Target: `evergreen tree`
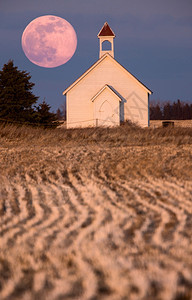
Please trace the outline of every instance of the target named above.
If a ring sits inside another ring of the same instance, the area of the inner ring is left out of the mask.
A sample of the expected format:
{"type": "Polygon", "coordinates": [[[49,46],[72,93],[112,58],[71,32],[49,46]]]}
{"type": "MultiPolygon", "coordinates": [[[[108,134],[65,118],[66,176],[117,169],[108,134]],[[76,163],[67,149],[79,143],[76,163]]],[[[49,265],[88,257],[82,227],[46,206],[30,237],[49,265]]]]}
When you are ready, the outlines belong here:
{"type": "Polygon", "coordinates": [[[178,119],[182,120],[183,118],[183,105],[185,104],[181,103],[181,102],[178,98],[177,103],[177,109],[178,119]]]}
{"type": "Polygon", "coordinates": [[[172,108],[169,102],[165,104],[163,108],[163,115],[165,120],[171,120],[172,118],[172,108]]]}
{"type": "Polygon", "coordinates": [[[190,119],[192,119],[192,103],[190,106],[190,119]]]}
{"type": "Polygon", "coordinates": [[[184,120],[188,120],[192,118],[192,115],[190,113],[190,107],[188,103],[186,103],[183,107],[183,118],[184,120]]]}
{"type": "Polygon", "coordinates": [[[31,76],[25,71],[20,71],[14,64],[11,59],[6,65],[5,63],[1,72],[0,70],[0,119],[3,120],[22,122],[34,122],[35,114],[33,107],[33,105],[37,102],[38,98],[32,93],[32,89],[35,83],[30,82],[31,76]]]}
{"type": "Polygon", "coordinates": [[[151,102],[150,107],[150,119],[153,120],[163,120],[161,119],[168,120],[181,120],[192,119],[192,104],[186,103],[179,100],[176,101],[178,102],[169,103],[171,102],[157,103],[157,105],[155,101],[151,102]]]}
{"type": "Polygon", "coordinates": [[[52,127],[56,127],[59,123],[57,121],[57,115],[54,113],[50,112],[50,108],[51,108],[45,101],[44,99],[43,101],[37,108],[37,113],[38,119],[37,119],[39,124],[46,127],[48,126],[52,127]]]}
{"type": "Polygon", "coordinates": [[[180,100],[177,100],[177,102],[174,102],[172,106],[172,119],[179,120],[183,119],[183,106],[180,100]]]}
{"type": "Polygon", "coordinates": [[[153,120],[162,120],[162,112],[160,107],[159,104],[154,105],[156,106],[152,105],[150,107],[150,119],[153,120]]]}

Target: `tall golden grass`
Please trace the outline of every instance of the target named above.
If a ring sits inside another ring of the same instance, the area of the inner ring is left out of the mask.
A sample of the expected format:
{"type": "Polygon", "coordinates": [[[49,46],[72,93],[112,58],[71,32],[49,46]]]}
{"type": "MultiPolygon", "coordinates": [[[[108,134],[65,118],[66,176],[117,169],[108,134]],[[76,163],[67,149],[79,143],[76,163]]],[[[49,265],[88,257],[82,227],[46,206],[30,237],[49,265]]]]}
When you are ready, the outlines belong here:
{"type": "Polygon", "coordinates": [[[127,122],[123,126],[112,128],[99,127],[95,128],[69,129],[67,130],[62,128],[54,129],[47,129],[23,126],[7,125],[6,126],[0,125],[0,131],[1,143],[8,144],[9,141],[14,141],[15,144],[20,143],[25,143],[32,141],[36,144],[55,145],[55,143],[60,144],[81,142],[92,143],[114,143],[119,146],[122,145],[154,145],[163,143],[165,144],[169,143],[177,145],[178,144],[191,144],[192,131],[192,127],[176,127],[172,128],[170,127],[164,128],[160,127],[154,128],[143,128],[127,122]]]}

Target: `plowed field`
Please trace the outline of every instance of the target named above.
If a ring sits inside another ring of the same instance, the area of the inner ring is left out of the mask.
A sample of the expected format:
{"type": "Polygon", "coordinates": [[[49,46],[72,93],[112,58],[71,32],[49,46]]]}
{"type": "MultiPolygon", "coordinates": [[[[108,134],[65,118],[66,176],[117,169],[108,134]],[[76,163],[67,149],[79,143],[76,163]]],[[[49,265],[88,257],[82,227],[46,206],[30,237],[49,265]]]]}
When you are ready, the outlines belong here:
{"type": "Polygon", "coordinates": [[[22,299],[59,299],[88,299],[92,300],[101,299],[119,300],[128,299],[154,299],[172,300],[192,299],[192,155],[190,130],[184,135],[182,130],[180,135],[173,129],[158,132],[152,130],[146,133],[138,129],[129,137],[125,128],[110,140],[106,135],[110,134],[110,130],[99,133],[92,131],[88,138],[84,132],[72,131],[63,134],[54,130],[43,138],[43,132],[32,133],[18,134],[21,129],[15,129],[14,133],[1,135],[0,159],[0,300],[22,299]],[[120,133],[124,134],[124,139],[119,140],[120,133]]]}

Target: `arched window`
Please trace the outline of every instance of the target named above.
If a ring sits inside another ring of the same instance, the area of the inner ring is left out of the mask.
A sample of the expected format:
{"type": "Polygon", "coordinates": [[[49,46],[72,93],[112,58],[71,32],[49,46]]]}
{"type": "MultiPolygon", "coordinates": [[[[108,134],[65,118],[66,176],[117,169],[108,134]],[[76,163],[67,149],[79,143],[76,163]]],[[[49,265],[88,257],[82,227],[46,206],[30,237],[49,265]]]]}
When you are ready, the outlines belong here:
{"type": "Polygon", "coordinates": [[[102,50],[104,51],[111,50],[112,46],[111,48],[111,42],[110,42],[106,40],[102,43],[102,50]]]}

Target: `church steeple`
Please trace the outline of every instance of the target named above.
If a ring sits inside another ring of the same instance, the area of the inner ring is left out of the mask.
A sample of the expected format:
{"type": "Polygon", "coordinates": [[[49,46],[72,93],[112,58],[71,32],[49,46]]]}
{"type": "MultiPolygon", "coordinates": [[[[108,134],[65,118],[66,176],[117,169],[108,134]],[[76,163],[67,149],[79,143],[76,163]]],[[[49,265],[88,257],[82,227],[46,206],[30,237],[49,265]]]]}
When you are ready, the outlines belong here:
{"type": "Polygon", "coordinates": [[[114,56],[114,41],[115,35],[111,28],[110,27],[106,21],[104,25],[98,35],[98,37],[100,41],[100,49],[99,58],[105,54],[105,53],[109,53],[113,58],[114,56]],[[105,41],[109,41],[107,42],[110,43],[110,46],[108,50],[104,50],[103,44],[105,41]]]}

